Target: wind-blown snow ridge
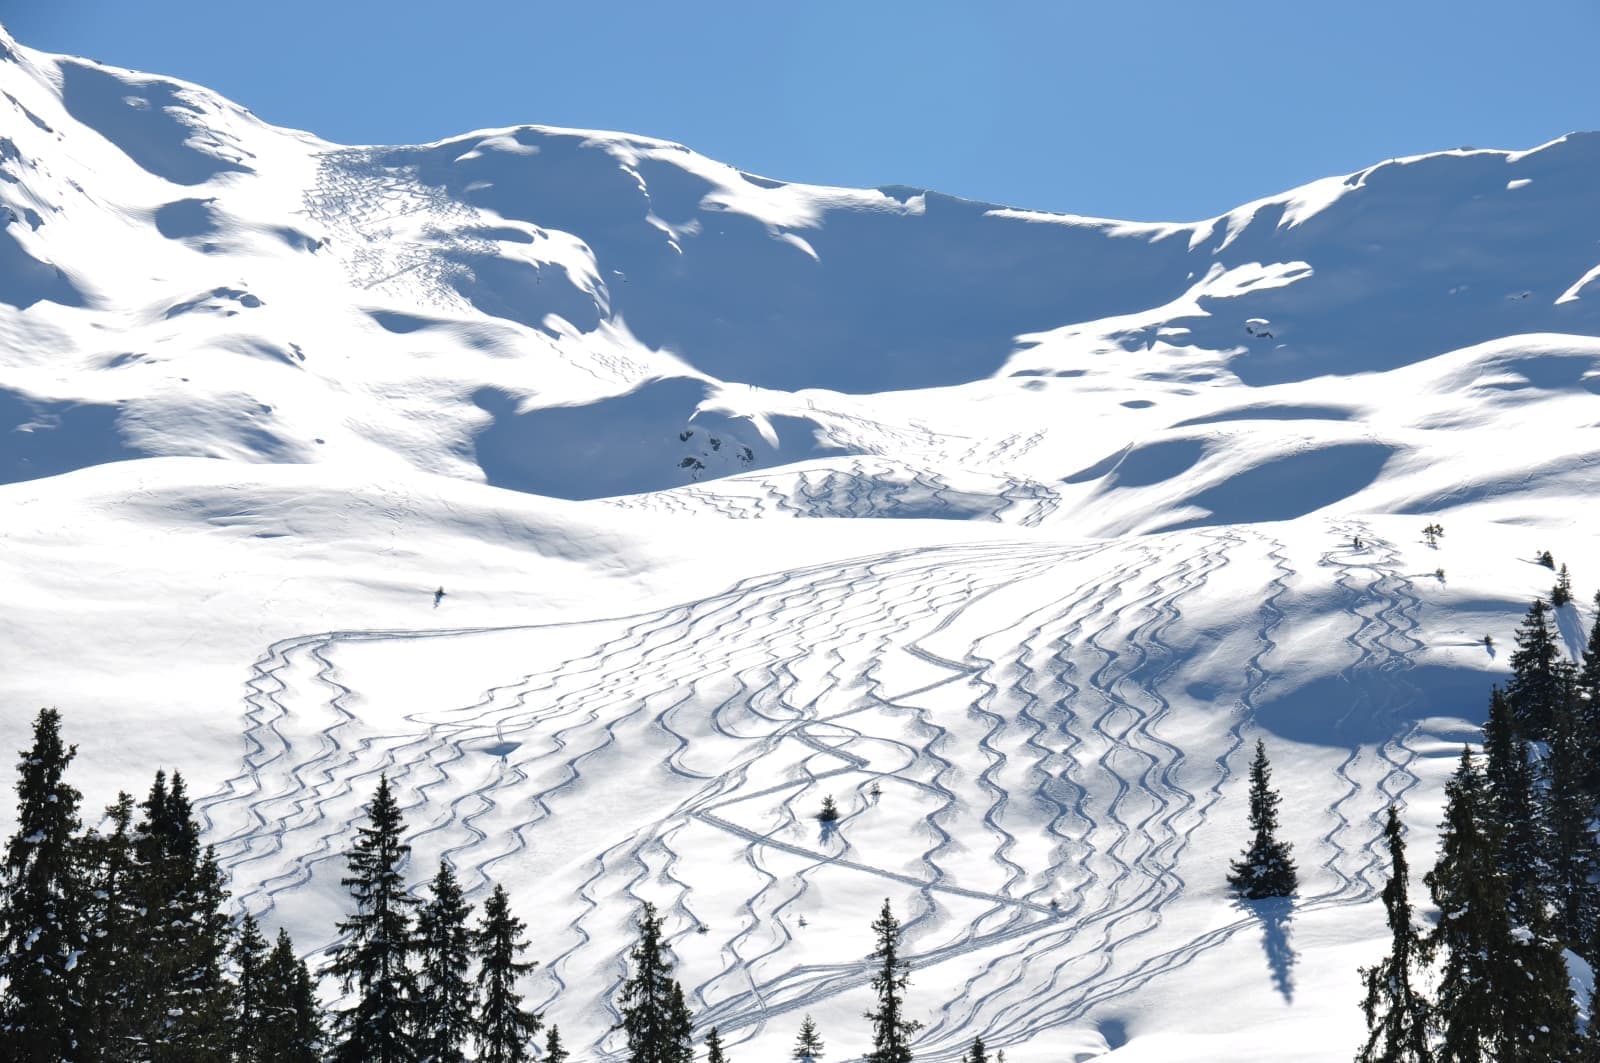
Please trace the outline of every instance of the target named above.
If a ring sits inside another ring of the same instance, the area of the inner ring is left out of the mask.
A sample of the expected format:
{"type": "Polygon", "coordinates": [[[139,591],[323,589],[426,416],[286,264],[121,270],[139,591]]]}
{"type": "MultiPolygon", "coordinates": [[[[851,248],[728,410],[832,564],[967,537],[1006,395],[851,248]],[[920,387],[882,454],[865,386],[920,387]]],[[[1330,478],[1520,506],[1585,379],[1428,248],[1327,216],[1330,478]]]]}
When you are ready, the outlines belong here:
{"type": "MultiPolygon", "coordinates": [[[[660,906],[698,1018],[751,1059],[786,1051],[802,1013],[814,1014],[839,1059],[861,1047],[869,913],[888,895],[905,922],[921,1060],[955,1061],[976,1032],[1013,1060],[1281,1059],[1288,1028],[1307,1059],[1347,1059],[1357,1023],[1355,969],[1381,948],[1381,814],[1394,802],[1426,852],[1449,765],[1477,722],[1518,614],[1552,577],[1525,558],[1552,548],[1585,589],[1596,543],[1582,507],[1600,491],[1597,134],[1574,134],[1523,152],[1464,150],[1392,160],[1192,223],[1136,224],[1001,208],[916,188],[842,189],[782,183],[645,136],[525,125],[412,146],[343,146],[268,125],[200,86],[23,48],[0,31],[0,582],[7,594],[0,744],[17,749],[31,708],[61,706],[94,802],[160,764],[184,770],[241,905],[320,950],[341,907],[342,854],[380,771],[407,803],[416,879],[445,857],[475,894],[504,881],[533,927],[536,1001],[591,1058],[617,1057],[612,1001],[639,901],[660,906]],[[1222,884],[1242,840],[1244,752],[1267,738],[1304,882],[1292,906],[1237,905],[1222,884]],[[1415,541],[1427,519],[1448,527],[1439,550],[1415,541]],[[826,831],[812,817],[830,793],[843,815],[826,831]]],[[[1561,620],[1570,652],[1594,617],[1574,607],[1561,620]]]]}

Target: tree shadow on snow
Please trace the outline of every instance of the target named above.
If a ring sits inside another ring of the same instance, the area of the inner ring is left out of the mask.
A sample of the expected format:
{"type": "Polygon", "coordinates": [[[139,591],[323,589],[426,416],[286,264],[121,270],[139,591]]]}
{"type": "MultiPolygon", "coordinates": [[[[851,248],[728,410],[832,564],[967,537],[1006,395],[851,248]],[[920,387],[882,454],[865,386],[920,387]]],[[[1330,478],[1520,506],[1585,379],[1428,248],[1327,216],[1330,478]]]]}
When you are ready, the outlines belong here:
{"type": "Polygon", "coordinates": [[[1281,995],[1285,1002],[1292,1003],[1294,990],[1294,968],[1298,961],[1298,957],[1292,946],[1293,898],[1266,898],[1257,900],[1239,900],[1237,905],[1260,924],[1262,936],[1262,944],[1275,990],[1281,995]]]}

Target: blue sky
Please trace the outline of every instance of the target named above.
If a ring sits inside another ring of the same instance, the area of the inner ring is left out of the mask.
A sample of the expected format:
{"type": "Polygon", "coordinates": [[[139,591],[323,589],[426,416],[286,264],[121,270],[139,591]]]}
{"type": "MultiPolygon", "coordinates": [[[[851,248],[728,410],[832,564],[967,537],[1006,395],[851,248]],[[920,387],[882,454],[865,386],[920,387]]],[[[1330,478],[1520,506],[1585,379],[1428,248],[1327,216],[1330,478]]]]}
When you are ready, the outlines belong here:
{"type": "Polygon", "coordinates": [[[24,44],[178,76],[211,86],[267,119],[344,142],[413,142],[522,122],[627,130],[681,141],[708,155],[776,178],[848,185],[912,184],[1010,205],[1143,220],[1186,220],[1212,215],[1250,199],[1397,155],[1461,146],[1529,147],[1575,128],[1600,128],[1600,78],[1593,77],[1600,8],[1593,0],[1323,2],[1319,0],[1170,0],[898,2],[887,0],[768,2],[473,0],[280,0],[252,5],[184,0],[0,0],[0,19],[24,44]]]}

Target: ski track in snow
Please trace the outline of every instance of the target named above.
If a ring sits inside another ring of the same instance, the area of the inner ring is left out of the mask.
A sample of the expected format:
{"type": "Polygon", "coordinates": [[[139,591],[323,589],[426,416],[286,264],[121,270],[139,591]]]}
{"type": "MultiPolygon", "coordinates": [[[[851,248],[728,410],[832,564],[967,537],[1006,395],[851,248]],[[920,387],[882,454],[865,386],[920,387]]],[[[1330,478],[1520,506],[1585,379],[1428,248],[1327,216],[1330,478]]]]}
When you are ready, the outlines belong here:
{"type": "MultiPolygon", "coordinates": [[[[340,662],[345,646],[393,646],[536,633],[538,628],[324,632],[275,642],[250,668],[241,769],[195,807],[244,907],[261,914],[332,862],[334,873],[380,771],[406,796],[412,844],[436,844],[476,893],[508,859],[539,860],[538,832],[561,815],[552,805],[590,785],[585,765],[624,749],[657,759],[663,807],[610,824],[615,833],[590,847],[560,949],[543,958],[540,1007],[609,971],[594,1028],[605,1029],[625,958],[621,949],[595,955],[647,896],[665,913],[675,942],[713,920],[697,907],[695,839],[712,832],[739,847],[750,890],[734,916],[717,915],[718,968],[691,988],[698,1020],[742,1041],[771,1021],[868,982],[868,961],[790,962],[797,918],[818,875],[868,876],[915,902],[901,914],[913,969],[953,963],[973,969],[917,1038],[919,1058],[954,1061],[976,1031],[996,1048],[1023,1042],[1182,967],[1257,921],[1248,914],[1173,946],[1157,929],[1186,888],[1183,857],[1237,773],[1259,699],[1268,687],[1293,566],[1282,543],[1260,534],[1213,529],[1164,542],[981,545],[916,549],[751,578],[703,599],[611,623],[619,632],[579,656],[553,661],[487,689],[475,702],[370,721],[340,662]],[[1254,651],[1214,749],[1198,759],[1162,735],[1185,656],[1187,610],[1221,569],[1258,565],[1267,591],[1256,610],[1254,651]],[[859,825],[913,802],[925,843],[890,864],[851,838],[859,825]],[[811,803],[828,786],[848,789],[840,820],[818,840],[806,837],[811,803]],[[1024,589],[1028,605],[999,628],[967,623],[992,596],[1024,589]],[[973,743],[978,775],[961,779],[946,749],[973,743]],[[696,757],[698,741],[717,742],[720,771],[696,757]],[[966,880],[977,849],[990,868],[983,885],[966,880]],[[927,680],[896,692],[906,668],[927,680]]],[[[1317,559],[1348,617],[1350,706],[1338,725],[1352,752],[1334,771],[1340,796],[1327,807],[1316,891],[1301,898],[1298,911],[1364,902],[1382,885],[1381,813],[1417,783],[1400,713],[1419,697],[1405,677],[1416,651],[1419,601],[1393,547],[1356,521],[1329,525],[1341,545],[1359,533],[1367,547],[1334,546],[1317,559]]],[[[855,507],[876,485],[834,471],[769,496],[780,507],[855,507]]],[[[617,1049],[612,1033],[589,1046],[600,1055],[617,1049]]]]}

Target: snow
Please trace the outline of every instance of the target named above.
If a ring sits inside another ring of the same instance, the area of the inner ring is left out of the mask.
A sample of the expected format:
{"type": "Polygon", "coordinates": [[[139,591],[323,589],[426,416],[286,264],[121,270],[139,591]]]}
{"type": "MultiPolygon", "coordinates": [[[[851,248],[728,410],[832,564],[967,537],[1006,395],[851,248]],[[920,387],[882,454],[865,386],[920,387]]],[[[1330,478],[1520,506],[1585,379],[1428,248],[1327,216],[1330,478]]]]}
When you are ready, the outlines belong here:
{"type": "Polygon", "coordinates": [[[835,189],[769,180],[650,137],[536,126],[480,131],[428,145],[343,147],[268,125],[200,87],[26,49],[0,37],[0,533],[1,749],[21,749],[38,706],[59,706],[91,810],[165,766],[183,770],[241,905],[318,951],[343,907],[340,854],[381,771],[407,808],[418,883],[447,855],[480,902],[490,879],[510,888],[541,962],[528,988],[583,1058],[615,1058],[609,1006],[639,900],[660,906],[698,1019],[745,1059],[785,1054],[808,1011],[837,1059],[866,1047],[868,923],[886,895],[904,923],[919,1060],[955,1060],[976,1033],[1015,1063],[1084,1059],[1348,1059],[1360,1035],[1358,970],[1384,949],[1382,812],[1400,804],[1418,881],[1432,854],[1445,777],[1476,730],[1524,609],[1556,576],[1527,559],[1544,548],[1572,567],[1577,600],[1557,615],[1570,654],[1593,622],[1600,335],[1593,174],[1600,136],[1579,133],[1527,151],[1451,152],[1393,160],[1192,223],[1134,224],[1005,208],[913,188],[835,189]],[[1223,878],[1245,843],[1246,765],[1255,737],[1265,737],[1303,885],[1292,906],[1234,903],[1223,878]],[[842,815],[824,832],[813,816],[830,793],[842,815]],[[1448,535],[1431,550],[1419,530],[1436,519],[1448,535]]]}

